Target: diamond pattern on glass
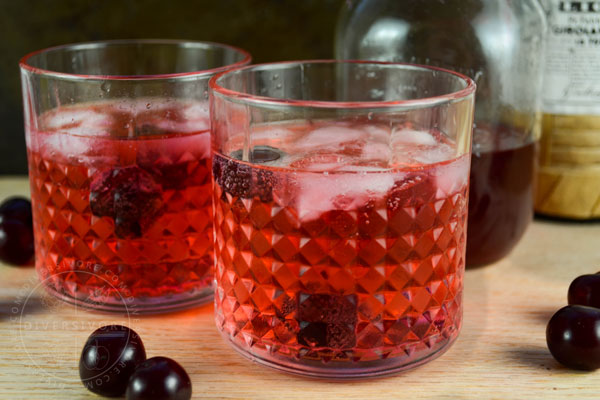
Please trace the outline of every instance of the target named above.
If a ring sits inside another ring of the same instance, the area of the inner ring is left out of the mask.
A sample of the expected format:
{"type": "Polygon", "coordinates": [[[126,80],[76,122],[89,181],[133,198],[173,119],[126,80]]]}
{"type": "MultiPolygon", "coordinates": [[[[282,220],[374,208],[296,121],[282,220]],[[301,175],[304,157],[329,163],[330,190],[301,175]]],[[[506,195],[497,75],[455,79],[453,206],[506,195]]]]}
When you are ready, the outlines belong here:
{"type": "MultiPolygon", "coordinates": [[[[59,154],[50,155],[43,149],[39,152],[29,151],[29,164],[33,210],[35,217],[35,242],[37,271],[42,278],[56,277],[46,282],[51,290],[72,299],[123,306],[122,297],[153,301],[167,298],[171,301],[180,295],[188,297],[203,290],[209,292],[212,280],[212,217],[210,171],[210,160],[198,152],[185,151],[170,158],[161,156],[161,152],[143,152],[152,146],[151,141],[137,140],[130,143],[137,152],[137,159],[129,154],[123,158],[142,166],[161,186],[162,208],[140,238],[122,238],[115,234],[117,220],[111,217],[94,215],[90,207],[90,186],[101,171],[120,167],[117,159],[104,154],[111,164],[101,164],[99,156],[83,154],[78,157],[69,158],[59,154]]],[[[169,140],[195,142],[198,135],[165,139],[162,152],[170,151],[169,140]]],[[[117,151],[118,143],[109,139],[94,138],[97,142],[107,141],[111,143],[97,145],[117,151]]]]}
{"type": "Polygon", "coordinates": [[[410,362],[442,346],[457,335],[461,322],[460,308],[464,260],[467,189],[464,184],[449,194],[425,187],[435,183],[430,178],[421,180],[425,196],[409,197],[396,186],[382,199],[371,199],[355,208],[330,210],[307,219],[292,204],[276,198],[269,202],[244,194],[244,199],[226,191],[214,182],[217,292],[215,313],[218,328],[238,345],[253,353],[302,360],[361,362],[397,357],[410,362]]]}

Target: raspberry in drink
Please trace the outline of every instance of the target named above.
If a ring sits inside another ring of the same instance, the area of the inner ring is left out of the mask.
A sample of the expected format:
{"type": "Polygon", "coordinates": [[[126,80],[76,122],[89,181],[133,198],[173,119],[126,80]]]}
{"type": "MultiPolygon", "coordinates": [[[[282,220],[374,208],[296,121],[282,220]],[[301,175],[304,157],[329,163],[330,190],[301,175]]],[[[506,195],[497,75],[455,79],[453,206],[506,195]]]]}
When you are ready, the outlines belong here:
{"type": "Polygon", "coordinates": [[[399,124],[391,129],[389,124],[355,120],[351,122],[330,121],[278,124],[256,127],[252,130],[252,150],[244,154],[243,136],[233,137],[213,159],[215,219],[216,293],[215,297],[217,326],[236,349],[248,351],[254,358],[290,371],[299,363],[309,367],[385,369],[393,366],[418,364],[441,352],[457,337],[460,327],[468,194],[469,155],[456,156],[454,143],[440,132],[419,130],[408,124],[399,124]]]}
{"type": "Polygon", "coordinates": [[[159,99],[140,99],[131,101],[109,102],[63,107],[39,117],[38,128],[27,135],[31,190],[34,218],[36,265],[40,277],[50,291],[69,301],[105,309],[119,309],[124,306],[154,309],[212,297],[212,244],[209,123],[206,103],[163,101],[159,99]]]}

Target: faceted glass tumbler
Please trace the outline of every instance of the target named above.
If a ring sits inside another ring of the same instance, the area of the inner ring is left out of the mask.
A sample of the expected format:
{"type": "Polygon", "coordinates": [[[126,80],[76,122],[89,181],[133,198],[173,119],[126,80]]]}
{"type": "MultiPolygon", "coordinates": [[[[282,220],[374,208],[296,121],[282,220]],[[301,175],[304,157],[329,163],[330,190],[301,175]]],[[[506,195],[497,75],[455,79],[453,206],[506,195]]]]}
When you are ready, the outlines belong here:
{"type": "Polygon", "coordinates": [[[456,338],[461,327],[468,183],[475,83],[461,75],[434,68],[388,63],[318,61],[269,64],[234,69],[211,79],[211,108],[216,274],[215,319],[222,336],[245,357],[281,370],[309,376],[340,379],[368,377],[388,374],[426,362],[442,354],[456,338]]]}
{"type": "Polygon", "coordinates": [[[26,136],[34,227],[36,268],[40,279],[50,293],[65,301],[95,310],[144,313],[163,312],[197,305],[212,300],[213,262],[210,167],[210,123],[208,105],[208,80],[217,72],[249,63],[250,57],[246,52],[221,44],[164,40],[133,40],[76,44],[56,47],[29,54],[20,62],[24,103],[26,136]]]}

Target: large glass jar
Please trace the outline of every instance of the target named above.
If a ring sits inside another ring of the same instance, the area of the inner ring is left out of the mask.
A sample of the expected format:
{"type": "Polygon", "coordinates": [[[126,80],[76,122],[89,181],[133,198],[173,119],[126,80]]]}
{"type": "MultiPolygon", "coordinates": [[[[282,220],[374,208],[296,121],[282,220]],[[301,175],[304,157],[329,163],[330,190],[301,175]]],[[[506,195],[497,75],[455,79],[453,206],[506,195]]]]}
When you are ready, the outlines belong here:
{"type": "Polygon", "coordinates": [[[402,0],[357,0],[346,2],[338,22],[336,42],[336,57],[340,59],[363,59],[428,64],[456,70],[474,78],[477,84],[473,149],[471,166],[467,249],[466,264],[472,266],[492,263],[507,255],[523,235],[533,215],[533,199],[537,144],[540,122],[539,108],[543,46],[546,24],[543,10],[536,0],[402,0]]]}

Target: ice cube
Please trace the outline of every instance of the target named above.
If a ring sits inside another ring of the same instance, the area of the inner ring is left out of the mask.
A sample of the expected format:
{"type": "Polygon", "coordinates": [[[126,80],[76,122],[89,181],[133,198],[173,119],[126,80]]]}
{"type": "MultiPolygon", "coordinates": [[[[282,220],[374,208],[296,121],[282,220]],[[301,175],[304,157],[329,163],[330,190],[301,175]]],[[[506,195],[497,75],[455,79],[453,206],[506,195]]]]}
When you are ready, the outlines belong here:
{"type": "Polygon", "coordinates": [[[145,98],[135,101],[123,101],[117,108],[129,114],[131,118],[133,128],[136,133],[149,134],[175,133],[182,134],[206,131],[210,130],[210,122],[207,102],[197,102],[171,101],[160,98],[145,98]]]}
{"type": "Polygon", "coordinates": [[[294,150],[296,153],[329,150],[336,152],[350,142],[359,142],[366,143],[369,136],[364,131],[337,125],[328,125],[313,130],[304,135],[295,143],[294,150]]]}
{"type": "Polygon", "coordinates": [[[367,203],[369,199],[383,197],[394,184],[394,180],[399,175],[388,170],[371,167],[351,166],[345,166],[336,171],[326,172],[298,172],[295,177],[296,189],[293,197],[300,220],[304,222],[319,218],[321,214],[331,210],[343,210],[347,211],[354,210],[367,203]]]}
{"type": "Polygon", "coordinates": [[[50,133],[38,133],[33,139],[33,150],[43,151],[47,155],[51,156],[58,155],[62,156],[67,159],[77,159],[83,157],[93,146],[93,138],[82,136],[75,136],[63,133],[64,132],[54,132],[50,133]]]}
{"type": "Polygon", "coordinates": [[[65,108],[53,113],[42,119],[40,128],[44,131],[59,131],[73,135],[84,136],[97,136],[105,133],[110,123],[110,117],[93,109],[73,109],[65,108]]]}
{"type": "Polygon", "coordinates": [[[387,167],[389,164],[389,162],[392,158],[392,153],[391,149],[387,143],[369,142],[364,145],[360,158],[365,164],[370,165],[376,165],[380,167],[387,167]]]}
{"type": "Polygon", "coordinates": [[[394,128],[390,142],[392,154],[391,158],[394,165],[421,164],[432,164],[452,159],[455,154],[453,147],[448,143],[442,142],[429,132],[410,129],[406,129],[394,128]]]}
{"type": "Polygon", "coordinates": [[[349,158],[341,155],[333,154],[310,154],[304,154],[293,156],[291,156],[289,166],[297,169],[306,171],[331,172],[335,171],[352,161],[349,158]]]}
{"type": "Polygon", "coordinates": [[[449,160],[455,157],[455,152],[453,148],[448,145],[441,143],[430,148],[424,149],[413,155],[416,160],[421,163],[426,164],[431,164],[449,160]]]}
{"type": "Polygon", "coordinates": [[[194,102],[189,104],[183,108],[182,113],[185,119],[195,121],[200,121],[209,122],[210,119],[208,102],[194,102]]]}
{"type": "Polygon", "coordinates": [[[428,132],[409,129],[404,129],[396,127],[392,131],[391,139],[390,141],[393,146],[401,144],[403,145],[426,146],[434,146],[439,142],[428,132]]]}
{"type": "Polygon", "coordinates": [[[438,187],[438,191],[442,191],[437,197],[444,197],[455,193],[466,187],[468,183],[470,165],[468,156],[463,156],[455,161],[442,166],[435,171],[436,177],[436,182],[438,187]]]}
{"type": "Polygon", "coordinates": [[[253,126],[251,130],[252,139],[252,143],[256,145],[269,145],[273,147],[280,148],[280,143],[286,143],[292,139],[298,134],[292,130],[275,125],[263,126],[258,126],[253,126]]]}
{"type": "Polygon", "coordinates": [[[372,141],[382,143],[388,143],[390,138],[391,132],[388,126],[380,124],[369,124],[364,126],[364,130],[369,134],[369,140],[372,141]]]}

